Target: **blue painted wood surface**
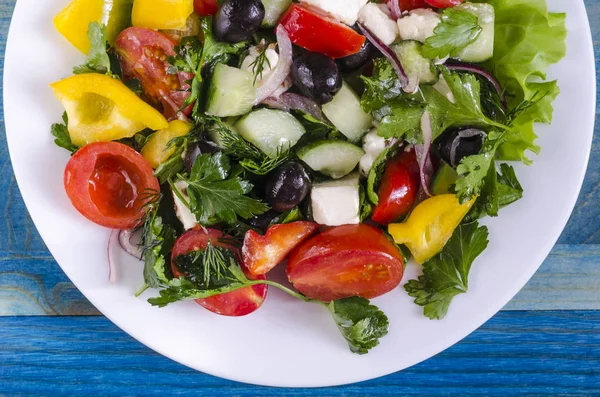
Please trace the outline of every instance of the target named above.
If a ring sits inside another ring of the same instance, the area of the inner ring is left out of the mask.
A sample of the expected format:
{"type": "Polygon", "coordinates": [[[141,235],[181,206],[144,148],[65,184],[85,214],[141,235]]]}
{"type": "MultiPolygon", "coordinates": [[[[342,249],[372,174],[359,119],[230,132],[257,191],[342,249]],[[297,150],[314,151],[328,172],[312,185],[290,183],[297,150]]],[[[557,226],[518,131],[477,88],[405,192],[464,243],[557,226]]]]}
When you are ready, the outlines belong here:
{"type": "MultiPolygon", "coordinates": [[[[596,134],[587,176],[573,216],[552,253],[523,291],[487,324],[456,346],[421,364],[400,373],[360,384],[328,389],[271,389],[238,384],[193,371],[156,354],[132,339],[99,314],[68,280],[48,252],[34,228],[21,199],[12,171],[4,136],[3,107],[0,100],[0,266],[0,396],[93,395],[119,396],[188,395],[217,396],[373,396],[424,395],[600,395],[600,221],[600,143],[596,134]]],[[[15,0],[0,0],[0,65],[4,63],[4,46],[15,0]]],[[[595,53],[600,55],[600,0],[586,0],[594,37],[595,53]]]]}

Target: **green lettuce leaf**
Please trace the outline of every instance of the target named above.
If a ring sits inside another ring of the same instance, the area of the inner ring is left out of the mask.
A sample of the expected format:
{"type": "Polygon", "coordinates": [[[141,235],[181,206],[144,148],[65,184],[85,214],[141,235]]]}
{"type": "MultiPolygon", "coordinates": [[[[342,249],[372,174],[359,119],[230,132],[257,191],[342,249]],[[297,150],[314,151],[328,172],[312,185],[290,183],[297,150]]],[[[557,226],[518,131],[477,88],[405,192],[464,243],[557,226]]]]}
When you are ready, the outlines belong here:
{"type": "Polygon", "coordinates": [[[565,14],[549,13],[545,0],[489,0],[496,12],[494,57],[485,65],[497,78],[506,92],[509,110],[514,108],[524,101],[530,100],[537,94],[546,95],[538,103],[520,114],[513,122],[514,131],[506,135],[506,141],[498,150],[499,158],[505,160],[520,160],[526,163],[532,162],[525,156],[527,151],[539,152],[539,148],[535,143],[536,136],[533,130],[533,122],[551,123],[553,113],[552,102],[560,91],[555,81],[542,82],[538,80],[545,80],[548,67],[563,58],[566,53],[566,40],[565,14]]]}

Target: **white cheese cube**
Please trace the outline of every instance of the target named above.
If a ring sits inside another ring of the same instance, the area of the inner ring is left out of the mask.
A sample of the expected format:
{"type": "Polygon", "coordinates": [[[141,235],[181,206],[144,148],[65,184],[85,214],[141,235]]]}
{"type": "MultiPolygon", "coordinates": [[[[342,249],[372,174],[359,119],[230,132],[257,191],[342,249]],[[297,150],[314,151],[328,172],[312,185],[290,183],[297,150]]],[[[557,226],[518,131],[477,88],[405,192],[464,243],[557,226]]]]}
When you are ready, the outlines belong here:
{"type": "Polygon", "coordinates": [[[360,223],[360,215],[359,176],[357,172],[335,181],[331,181],[314,185],[311,192],[311,202],[314,221],[322,225],[333,226],[338,226],[348,224],[356,224],[360,223]]]}
{"type": "MultiPolygon", "coordinates": [[[[185,230],[189,230],[193,228],[198,225],[197,221],[195,216],[174,191],[173,196],[175,205],[175,209],[176,215],[183,225],[185,230]]],[[[185,181],[179,181],[174,183],[174,185],[181,196],[185,198],[189,203],[189,198],[186,192],[188,185],[185,181]]]]}
{"type": "Polygon", "coordinates": [[[374,35],[385,44],[388,45],[392,44],[396,39],[398,35],[398,27],[396,23],[384,10],[385,5],[380,5],[372,3],[369,3],[362,7],[358,15],[358,21],[370,31],[374,35]]]}
{"type": "Polygon", "coordinates": [[[429,9],[414,9],[409,14],[398,19],[397,23],[399,31],[400,40],[415,40],[424,43],[426,39],[434,35],[434,30],[441,21],[440,15],[434,11],[429,9]]]}
{"type": "MultiPolygon", "coordinates": [[[[300,2],[314,7],[322,11],[335,19],[344,23],[350,26],[354,25],[357,21],[359,12],[362,7],[367,4],[368,0],[300,0],[300,2]]],[[[325,37],[324,40],[329,39],[325,37]]]]}
{"type": "MultiPolygon", "coordinates": [[[[259,87],[270,77],[278,63],[280,57],[271,45],[265,51],[267,61],[264,62],[262,72],[257,77],[255,86],[259,87]]],[[[249,71],[254,75],[257,67],[256,60],[259,55],[259,50],[255,45],[249,48],[249,52],[242,62],[241,68],[249,71]]],[[[274,97],[278,97],[287,91],[291,86],[291,82],[286,80],[272,95],[274,97]]]]}
{"type": "Polygon", "coordinates": [[[375,128],[370,131],[363,139],[363,148],[365,152],[363,156],[360,161],[359,166],[361,172],[364,176],[368,176],[369,173],[375,160],[385,149],[387,144],[387,140],[377,134],[377,129],[375,128]]]}

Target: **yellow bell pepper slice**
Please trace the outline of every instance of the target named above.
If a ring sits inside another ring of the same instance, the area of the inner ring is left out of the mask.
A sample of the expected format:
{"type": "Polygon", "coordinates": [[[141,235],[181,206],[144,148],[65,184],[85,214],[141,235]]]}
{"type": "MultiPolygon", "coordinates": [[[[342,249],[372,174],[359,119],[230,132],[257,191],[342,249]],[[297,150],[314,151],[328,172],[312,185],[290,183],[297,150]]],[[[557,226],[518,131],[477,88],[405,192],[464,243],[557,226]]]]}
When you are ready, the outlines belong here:
{"type": "Polygon", "coordinates": [[[429,198],[417,205],[406,221],[400,224],[390,224],[388,228],[389,233],[397,244],[405,244],[411,252],[417,263],[422,264],[440,252],[475,202],[475,198],[461,205],[455,194],[444,194],[429,198]]]}
{"type": "Polygon", "coordinates": [[[169,158],[173,153],[175,149],[174,147],[169,148],[168,145],[171,140],[175,138],[187,135],[191,130],[193,124],[179,120],[175,120],[170,122],[168,127],[152,134],[141,150],[142,155],[155,170],[158,166],[169,158]]]}
{"type": "Polygon", "coordinates": [[[53,22],[57,30],[72,44],[83,53],[88,54],[91,45],[87,35],[89,24],[93,22],[98,22],[107,26],[107,40],[112,45],[118,34],[131,24],[131,11],[133,0],[73,0],[65,9],[55,16],[53,22]]]}
{"type": "Polygon", "coordinates": [[[121,81],[102,74],[91,74],[75,75],[52,84],[51,85],[55,95],[65,108],[69,119],[68,128],[73,144],[80,146],[94,142],[106,142],[133,136],[138,132],[146,128],[157,130],[168,128],[168,123],[162,114],[139,98],[121,81]]]}
{"type": "Polygon", "coordinates": [[[132,17],[133,26],[154,29],[162,29],[185,30],[188,17],[193,13],[194,9],[193,4],[193,0],[135,0],[133,8],[132,17]]]}

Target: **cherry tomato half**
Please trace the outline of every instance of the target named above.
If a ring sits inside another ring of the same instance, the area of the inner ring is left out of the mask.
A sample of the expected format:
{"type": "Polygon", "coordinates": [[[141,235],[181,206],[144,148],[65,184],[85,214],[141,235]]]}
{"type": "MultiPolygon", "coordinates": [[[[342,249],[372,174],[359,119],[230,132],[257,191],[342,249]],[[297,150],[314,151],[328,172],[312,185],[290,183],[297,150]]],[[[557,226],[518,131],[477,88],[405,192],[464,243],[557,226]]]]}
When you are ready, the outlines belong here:
{"type": "MultiPolygon", "coordinates": [[[[169,67],[167,57],[176,55],[174,48],[177,43],[173,39],[166,35],[150,29],[137,27],[130,27],[119,34],[116,40],[116,50],[120,58],[123,74],[128,79],[134,78],[139,80],[148,99],[161,105],[165,117],[170,120],[177,118],[177,114],[190,94],[188,81],[194,77],[191,73],[180,72],[172,75],[167,72],[169,67]]],[[[182,111],[184,115],[189,115],[192,109],[191,105],[182,111]]]]}
{"type": "Polygon", "coordinates": [[[407,152],[401,152],[387,164],[382,178],[378,192],[379,200],[378,204],[373,211],[372,219],[379,224],[386,225],[395,221],[409,213],[414,205],[420,185],[420,178],[419,167],[414,150],[407,152]]]}
{"type": "MultiPolygon", "coordinates": [[[[242,316],[247,315],[257,310],[263,303],[266,297],[268,289],[267,285],[261,284],[210,297],[203,299],[196,299],[197,303],[214,313],[226,316],[242,316]]],[[[235,251],[237,257],[240,258],[239,250],[231,245],[220,242],[219,239],[223,237],[222,231],[212,229],[194,229],[184,234],[178,238],[172,250],[171,263],[172,270],[175,277],[179,277],[181,273],[175,264],[174,259],[179,256],[189,252],[204,249],[210,241],[215,246],[230,249],[235,251]]],[[[264,280],[265,276],[259,276],[253,277],[248,273],[246,268],[242,265],[245,274],[251,279],[260,279],[264,280]]]]}
{"type": "Polygon", "coordinates": [[[66,192],[73,205],[80,213],[93,222],[102,226],[118,229],[129,229],[137,226],[142,215],[142,208],[152,194],[160,191],[159,181],[154,177],[152,168],[140,154],[131,148],[123,144],[115,142],[100,142],[86,145],[74,154],[67,164],[64,174],[64,184],[66,192]]]}
{"type": "Polygon", "coordinates": [[[330,229],[308,240],[290,254],[287,269],[288,279],[299,291],[310,298],[328,301],[354,296],[373,298],[384,294],[398,286],[402,278],[404,269],[402,256],[396,246],[378,228],[365,224],[339,226],[330,229]]]}
{"type": "Polygon", "coordinates": [[[433,7],[438,8],[447,8],[454,7],[462,3],[465,0],[425,0],[426,3],[433,7]]]}
{"type": "Polygon", "coordinates": [[[197,14],[201,16],[215,15],[218,9],[217,0],[194,0],[194,9],[197,14]]]}
{"type": "Polygon", "coordinates": [[[421,8],[428,8],[428,4],[423,0],[388,0],[388,4],[391,5],[392,1],[398,1],[401,11],[410,11],[414,9],[421,8]]]}
{"type": "Polygon", "coordinates": [[[275,225],[269,228],[264,236],[262,236],[252,230],[247,232],[244,239],[244,243],[242,251],[244,263],[247,267],[250,273],[254,275],[265,274],[284,260],[289,253],[297,246],[313,234],[318,231],[319,227],[318,223],[303,221],[299,221],[286,224],[275,225]]]}
{"type": "Polygon", "coordinates": [[[217,0],[194,0],[194,11],[203,18],[210,15],[216,15],[218,7],[217,4],[217,0]]]}
{"type": "Polygon", "coordinates": [[[293,43],[310,51],[322,53],[334,59],[344,57],[358,53],[365,41],[365,37],[356,32],[349,27],[326,16],[310,8],[293,4],[280,19],[280,24],[285,27],[293,43]]]}

